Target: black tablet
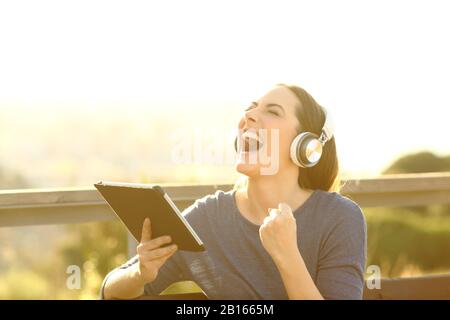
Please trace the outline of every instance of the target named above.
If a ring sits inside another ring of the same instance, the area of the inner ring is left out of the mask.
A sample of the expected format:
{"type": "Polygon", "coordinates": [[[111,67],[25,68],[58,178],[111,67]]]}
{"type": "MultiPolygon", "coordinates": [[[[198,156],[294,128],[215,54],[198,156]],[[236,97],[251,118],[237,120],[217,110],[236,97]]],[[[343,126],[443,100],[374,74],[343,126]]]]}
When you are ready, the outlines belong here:
{"type": "Polygon", "coordinates": [[[139,243],[142,232],[143,223],[146,217],[151,219],[152,238],[156,238],[164,235],[170,235],[173,243],[177,245],[179,250],[196,251],[205,251],[203,243],[191,226],[161,186],[157,185],[102,181],[94,184],[94,185],[118,217],[139,243]]]}

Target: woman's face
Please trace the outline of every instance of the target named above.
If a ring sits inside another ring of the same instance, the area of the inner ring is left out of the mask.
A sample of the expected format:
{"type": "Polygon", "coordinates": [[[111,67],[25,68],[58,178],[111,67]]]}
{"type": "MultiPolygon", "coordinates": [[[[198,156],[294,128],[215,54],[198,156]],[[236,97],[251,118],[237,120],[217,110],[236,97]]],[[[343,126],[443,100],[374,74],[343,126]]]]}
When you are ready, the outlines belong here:
{"type": "Polygon", "coordinates": [[[296,108],[300,103],[296,96],[287,88],[281,86],[277,86],[264,95],[258,100],[254,102],[245,110],[238,127],[239,131],[238,138],[238,152],[236,166],[237,171],[248,176],[267,175],[276,174],[280,171],[290,168],[296,168],[295,164],[290,160],[290,145],[297,134],[300,125],[296,115],[296,108]]]}

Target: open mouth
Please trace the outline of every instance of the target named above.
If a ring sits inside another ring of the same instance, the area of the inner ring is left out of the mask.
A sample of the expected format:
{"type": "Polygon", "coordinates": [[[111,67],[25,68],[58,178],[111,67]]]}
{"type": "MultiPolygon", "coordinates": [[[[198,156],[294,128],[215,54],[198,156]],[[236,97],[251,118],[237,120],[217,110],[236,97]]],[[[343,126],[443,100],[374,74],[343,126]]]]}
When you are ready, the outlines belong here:
{"type": "Polygon", "coordinates": [[[262,140],[256,132],[256,130],[250,129],[243,133],[241,137],[243,145],[242,145],[244,153],[245,152],[252,152],[257,151],[261,149],[263,145],[263,141],[262,140]]]}

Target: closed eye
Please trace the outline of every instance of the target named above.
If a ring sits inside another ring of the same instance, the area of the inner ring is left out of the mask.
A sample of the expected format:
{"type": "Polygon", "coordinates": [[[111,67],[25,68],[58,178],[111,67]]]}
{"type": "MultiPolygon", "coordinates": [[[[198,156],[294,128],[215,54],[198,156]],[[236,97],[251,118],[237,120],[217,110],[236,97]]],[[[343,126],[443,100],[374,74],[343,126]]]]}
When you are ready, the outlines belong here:
{"type": "Polygon", "coordinates": [[[271,113],[277,116],[281,116],[284,112],[284,110],[282,106],[278,104],[274,103],[268,103],[266,106],[266,107],[269,111],[271,113]]]}
{"type": "MultiPolygon", "coordinates": [[[[279,112],[274,110],[277,108],[280,109],[284,112],[283,108],[281,106],[277,104],[270,103],[266,105],[266,109],[267,109],[269,113],[274,114],[272,115],[280,116],[279,112]]],[[[256,102],[252,102],[252,104],[248,107],[245,109],[245,113],[246,112],[250,110],[258,105],[256,102]]]]}

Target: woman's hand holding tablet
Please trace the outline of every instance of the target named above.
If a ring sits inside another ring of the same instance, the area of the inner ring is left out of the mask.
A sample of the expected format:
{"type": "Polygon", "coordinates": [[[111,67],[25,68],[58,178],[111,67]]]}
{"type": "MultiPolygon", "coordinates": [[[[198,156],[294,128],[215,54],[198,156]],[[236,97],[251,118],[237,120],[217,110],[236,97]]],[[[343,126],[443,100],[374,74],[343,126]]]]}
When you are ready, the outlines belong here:
{"type": "Polygon", "coordinates": [[[143,284],[150,282],[156,279],[159,270],[164,264],[177,250],[177,245],[175,244],[164,246],[172,242],[171,236],[162,236],[152,239],[151,228],[151,222],[149,218],[145,218],[143,225],[141,239],[137,247],[137,254],[139,262],[138,264],[138,276],[143,284]]]}

